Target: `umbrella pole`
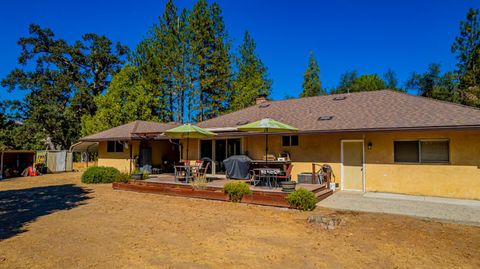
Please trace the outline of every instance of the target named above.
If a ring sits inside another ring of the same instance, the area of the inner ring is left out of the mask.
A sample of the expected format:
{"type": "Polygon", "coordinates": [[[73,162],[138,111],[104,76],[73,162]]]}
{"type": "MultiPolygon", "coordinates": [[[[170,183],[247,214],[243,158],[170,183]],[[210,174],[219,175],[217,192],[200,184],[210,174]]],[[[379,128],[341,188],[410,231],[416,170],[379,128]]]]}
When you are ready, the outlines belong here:
{"type": "Polygon", "coordinates": [[[268,166],[268,130],[267,128],[266,139],[266,146],[265,150],[266,148],[266,153],[265,158],[266,156],[265,162],[265,166],[268,166]]]}
{"type": "Polygon", "coordinates": [[[187,162],[188,160],[189,146],[189,136],[187,136],[187,141],[186,154],[186,158],[185,158],[187,162]]]}

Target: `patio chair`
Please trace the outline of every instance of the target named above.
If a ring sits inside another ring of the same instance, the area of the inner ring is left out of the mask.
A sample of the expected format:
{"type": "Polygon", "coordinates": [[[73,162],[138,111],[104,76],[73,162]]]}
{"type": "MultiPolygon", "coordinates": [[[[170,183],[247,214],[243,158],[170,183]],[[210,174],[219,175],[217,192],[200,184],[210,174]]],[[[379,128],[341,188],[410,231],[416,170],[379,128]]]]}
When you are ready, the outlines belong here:
{"type": "Polygon", "coordinates": [[[277,180],[282,181],[291,181],[291,175],[293,168],[293,164],[290,164],[287,168],[287,169],[284,175],[277,175],[277,180]]]}
{"type": "Polygon", "coordinates": [[[200,165],[197,171],[195,176],[198,177],[205,177],[206,179],[206,174],[209,167],[209,163],[207,162],[205,166],[200,165]]]}

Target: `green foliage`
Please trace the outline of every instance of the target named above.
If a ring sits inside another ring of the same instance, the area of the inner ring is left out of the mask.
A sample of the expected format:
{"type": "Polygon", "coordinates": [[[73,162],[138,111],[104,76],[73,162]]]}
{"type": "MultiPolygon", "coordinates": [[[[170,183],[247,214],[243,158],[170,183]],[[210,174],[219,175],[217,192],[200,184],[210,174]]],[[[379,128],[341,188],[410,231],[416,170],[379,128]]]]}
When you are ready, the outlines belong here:
{"type": "Polygon", "coordinates": [[[106,183],[110,183],[124,180],[124,176],[120,173],[118,169],[111,167],[88,167],[84,172],[81,177],[81,181],[84,183],[91,184],[106,183]]]}
{"type": "Polygon", "coordinates": [[[256,52],[256,43],[247,31],[245,31],[244,38],[239,50],[240,54],[235,60],[237,71],[233,83],[232,93],[230,96],[231,100],[229,104],[231,112],[242,109],[255,104],[256,98],[261,95],[268,96],[271,90],[272,82],[268,77],[267,69],[259,57],[256,52]]]}
{"type": "Polygon", "coordinates": [[[289,204],[292,208],[294,208],[306,211],[310,211],[314,209],[315,209],[317,201],[314,193],[302,188],[299,189],[292,192],[287,196],[287,200],[289,204]]]}
{"type": "Polygon", "coordinates": [[[304,75],[304,79],[302,87],[304,87],[300,97],[306,97],[324,95],[325,91],[322,88],[320,77],[320,69],[318,63],[315,58],[313,52],[310,52],[309,61],[307,69],[304,75]]]}
{"type": "Polygon", "coordinates": [[[480,13],[479,9],[475,9],[471,8],[466,15],[466,20],[460,23],[460,35],[455,38],[455,41],[452,46],[452,53],[455,54],[458,61],[456,73],[457,73],[459,79],[458,92],[459,101],[464,104],[474,106],[480,107],[480,23],[479,21],[480,13]]]}
{"type": "Polygon", "coordinates": [[[154,112],[151,108],[158,102],[158,98],[156,98],[149,92],[145,91],[143,87],[139,84],[139,76],[136,67],[127,65],[113,78],[111,84],[104,95],[97,96],[94,100],[97,107],[97,111],[95,115],[84,115],[81,122],[82,130],[81,134],[84,136],[92,134],[136,120],[158,121],[158,118],[154,116],[154,112]]]}
{"type": "Polygon", "coordinates": [[[356,71],[350,71],[342,74],[339,86],[334,90],[334,93],[360,92],[363,91],[374,91],[379,90],[387,88],[386,87],[385,81],[376,74],[371,74],[358,76],[356,71]]]}
{"type": "MultiPolygon", "coordinates": [[[[53,148],[67,149],[79,136],[80,117],[86,114],[92,115],[97,110],[92,98],[102,93],[104,89],[108,87],[111,75],[115,74],[123,62],[122,57],[127,52],[126,48],[117,43],[114,49],[112,42],[106,37],[93,34],[86,34],[79,40],[70,45],[65,40],[56,38],[52,30],[32,24],[29,29],[29,37],[21,37],[18,42],[21,52],[18,60],[20,67],[14,69],[1,81],[1,85],[10,91],[18,89],[29,91],[20,105],[23,109],[20,121],[25,125],[32,127],[23,129],[28,133],[22,133],[26,141],[36,141],[40,143],[39,137],[53,148]]],[[[22,147],[27,145],[16,145],[22,147]]]]}
{"type": "Polygon", "coordinates": [[[406,88],[417,90],[419,95],[446,101],[454,102],[458,102],[458,96],[456,92],[456,84],[457,86],[455,75],[451,72],[449,72],[442,74],[440,64],[431,64],[428,68],[427,72],[420,74],[414,72],[406,83],[406,88]]]}
{"type": "Polygon", "coordinates": [[[241,202],[243,195],[247,194],[251,194],[253,192],[250,190],[250,186],[247,183],[243,182],[231,182],[224,185],[224,191],[229,197],[230,201],[235,202],[241,202]]]}
{"type": "Polygon", "coordinates": [[[122,172],[118,174],[115,179],[115,182],[128,182],[129,178],[130,180],[130,175],[127,173],[122,173],[122,172]]]}
{"type": "Polygon", "coordinates": [[[398,84],[398,80],[396,74],[392,69],[388,69],[383,75],[383,79],[385,84],[385,87],[392,90],[405,91],[405,90],[399,87],[398,84]]]}
{"type": "Polygon", "coordinates": [[[199,102],[196,105],[197,111],[196,120],[203,121],[218,116],[228,108],[227,100],[230,93],[231,85],[231,75],[230,48],[231,44],[225,26],[219,5],[215,2],[209,6],[206,0],[199,0],[195,4],[189,18],[189,25],[191,30],[190,43],[190,48],[193,55],[192,60],[193,69],[196,70],[193,81],[196,81],[194,90],[199,102]]]}
{"type": "Polygon", "coordinates": [[[192,185],[194,189],[201,190],[206,188],[208,183],[206,176],[196,176],[193,181],[192,185]]]}

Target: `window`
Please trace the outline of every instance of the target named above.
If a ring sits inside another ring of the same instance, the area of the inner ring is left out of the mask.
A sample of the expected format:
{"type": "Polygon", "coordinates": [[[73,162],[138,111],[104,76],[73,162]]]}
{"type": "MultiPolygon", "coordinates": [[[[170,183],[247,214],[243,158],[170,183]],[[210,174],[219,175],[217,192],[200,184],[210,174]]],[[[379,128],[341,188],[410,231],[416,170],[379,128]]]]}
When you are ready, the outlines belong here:
{"type": "Polygon", "coordinates": [[[437,140],[432,140],[430,141],[420,141],[421,157],[421,162],[426,163],[449,163],[449,142],[446,140],[439,141],[437,140]]]}
{"type": "Polygon", "coordinates": [[[115,141],[107,141],[107,152],[123,152],[123,144],[121,142],[115,141]]]}
{"type": "Polygon", "coordinates": [[[394,156],[395,162],[419,162],[419,145],[418,141],[394,141],[394,156]]]}
{"type": "Polygon", "coordinates": [[[293,146],[297,146],[299,145],[299,141],[298,136],[282,136],[282,146],[284,147],[293,146]]]}
{"type": "Polygon", "coordinates": [[[449,140],[415,140],[413,141],[394,141],[394,162],[417,163],[449,163],[449,140]]]}

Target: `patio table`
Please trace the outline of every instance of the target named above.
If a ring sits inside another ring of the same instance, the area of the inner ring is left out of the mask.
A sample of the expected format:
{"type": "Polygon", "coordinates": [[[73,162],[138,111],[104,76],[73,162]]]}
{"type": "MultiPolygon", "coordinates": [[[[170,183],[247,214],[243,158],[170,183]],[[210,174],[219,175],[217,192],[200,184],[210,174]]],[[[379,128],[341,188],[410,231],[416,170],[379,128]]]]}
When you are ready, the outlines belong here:
{"type": "MultiPolygon", "coordinates": [[[[281,169],[277,168],[270,168],[267,167],[263,168],[255,168],[251,170],[254,171],[254,177],[259,179],[260,183],[262,180],[266,186],[270,188],[272,188],[272,181],[276,182],[275,183],[275,187],[277,184],[276,179],[277,175],[281,173],[281,169]]],[[[253,185],[256,186],[256,184],[253,185]]]]}
{"type": "Polygon", "coordinates": [[[197,171],[198,171],[199,167],[198,165],[175,165],[175,179],[177,182],[177,173],[180,169],[180,171],[185,171],[185,182],[188,183],[191,176],[191,175],[197,171]]]}

